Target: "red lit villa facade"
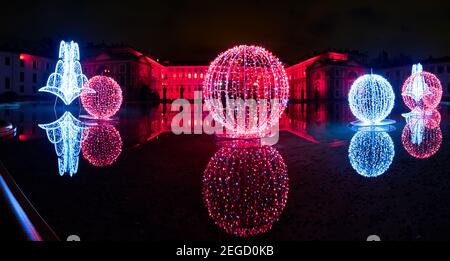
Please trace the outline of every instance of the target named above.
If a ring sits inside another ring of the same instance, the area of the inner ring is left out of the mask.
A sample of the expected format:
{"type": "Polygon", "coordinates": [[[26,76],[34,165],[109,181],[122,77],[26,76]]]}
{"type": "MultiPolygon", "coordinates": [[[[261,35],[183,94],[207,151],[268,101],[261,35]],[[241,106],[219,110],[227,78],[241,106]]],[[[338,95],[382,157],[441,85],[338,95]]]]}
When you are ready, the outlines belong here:
{"type": "MultiPolygon", "coordinates": [[[[126,100],[133,100],[146,91],[156,94],[162,100],[174,100],[180,98],[194,100],[194,91],[201,90],[204,78],[208,69],[208,65],[169,65],[163,64],[129,47],[112,46],[97,48],[96,52],[87,51],[88,55],[82,62],[85,73],[88,77],[100,74],[112,76],[123,87],[126,100]]],[[[351,83],[359,76],[367,71],[366,67],[350,54],[334,52],[327,52],[290,66],[285,66],[290,86],[290,100],[296,102],[315,100],[346,99],[351,83]]]]}
{"type": "MultiPolygon", "coordinates": [[[[106,75],[115,79],[122,88],[125,101],[153,99],[158,99],[169,101],[181,98],[194,100],[194,91],[201,90],[203,82],[209,65],[174,65],[162,62],[132,48],[124,45],[101,45],[90,45],[82,49],[81,61],[83,68],[83,72],[88,78],[98,75],[106,75]]],[[[354,53],[332,52],[325,52],[309,58],[292,65],[285,65],[290,87],[289,100],[295,102],[326,100],[346,100],[351,85],[355,79],[369,71],[362,56],[354,53]]],[[[0,95],[9,92],[15,92],[18,96],[30,97],[42,95],[36,90],[45,85],[46,78],[53,71],[57,60],[22,53],[0,52],[0,95]]],[[[447,58],[421,62],[426,70],[436,68],[435,72],[440,79],[443,87],[443,99],[450,99],[450,60],[447,58]]],[[[397,67],[382,68],[374,71],[388,78],[393,86],[396,93],[400,93],[401,83],[410,73],[410,64],[397,67]]]]}

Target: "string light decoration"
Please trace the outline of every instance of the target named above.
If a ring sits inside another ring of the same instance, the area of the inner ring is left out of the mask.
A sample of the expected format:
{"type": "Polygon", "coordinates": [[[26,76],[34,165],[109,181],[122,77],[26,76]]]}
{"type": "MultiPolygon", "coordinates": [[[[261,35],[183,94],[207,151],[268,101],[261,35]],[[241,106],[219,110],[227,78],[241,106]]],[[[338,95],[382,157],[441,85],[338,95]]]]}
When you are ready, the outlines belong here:
{"type": "Polygon", "coordinates": [[[123,99],[122,95],[122,91],[118,83],[113,79],[109,77],[105,76],[93,76],[86,84],[86,89],[82,92],[81,97],[81,101],[83,106],[88,113],[92,116],[98,119],[107,119],[115,115],[120,108],[123,99]],[[93,92],[89,90],[95,90],[93,92]]]}
{"type": "Polygon", "coordinates": [[[353,114],[359,121],[352,122],[352,124],[361,126],[376,125],[383,125],[395,122],[391,120],[385,120],[392,110],[394,105],[395,95],[389,82],[381,76],[374,74],[367,74],[362,76],[361,76],[355,80],[350,89],[348,100],[349,100],[350,108],[353,114]]]}
{"type": "MultiPolygon", "coordinates": [[[[78,44],[72,41],[68,42],[61,41],[59,51],[59,59],[56,65],[55,71],[48,78],[46,86],[39,89],[40,92],[46,92],[54,94],[62,100],[66,105],[70,105],[73,101],[80,96],[84,85],[87,81],[86,77],[82,72],[82,68],[80,62],[80,54],[78,44]]],[[[91,90],[86,90],[87,92],[91,92],[91,90]]]]}
{"type": "Polygon", "coordinates": [[[119,132],[114,126],[107,124],[99,124],[86,129],[83,135],[83,139],[81,144],[82,152],[83,156],[88,162],[97,167],[101,167],[108,166],[112,164],[116,161],[122,150],[122,140],[119,132]]]}
{"type": "Polygon", "coordinates": [[[249,148],[238,148],[222,147],[211,159],[204,173],[203,180],[203,198],[210,216],[218,226],[229,234],[244,237],[263,233],[271,229],[272,225],[278,218],[286,205],[289,187],[289,180],[286,166],[283,159],[276,149],[266,146],[249,148]]]}
{"type": "Polygon", "coordinates": [[[62,177],[66,172],[71,176],[77,173],[78,169],[80,148],[80,144],[84,129],[86,128],[86,125],[74,117],[71,113],[67,111],[57,120],[51,123],[45,124],[38,124],[39,127],[45,130],[49,141],[54,144],[58,160],[58,165],[59,173],[62,177]]]}
{"type": "Polygon", "coordinates": [[[394,144],[390,136],[386,132],[378,131],[360,131],[355,134],[351,140],[348,153],[351,165],[356,172],[361,175],[368,178],[380,176],[385,173],[391,164],[395,155],[394,144]]]}
{"type": "Polygon", "coordinates": [[[440,126],[441,117],[439,112],[435,110],[432,113],[413,116],[407,119],[407,123],[404,128],[401,137],[403,146],[408,153],[415,158],[422,159],[428,158],[437,153],[440,148],[442,141],[442,133],[440,126]]]}
{"type": "Polygon", "coordinates": [[[254,46],[240,45],[221,53],[210,65],[204,81],[203,92],[206,107],[210,112],[215,121],[225,127],[228,136],[239,138],[258,138],[268,136],[272,127],[278,124],[278,120],[284,111],[287,104],[289,89],[287,76],[283,64],[272,54],[262,47],[254,46]]]}
{"type": "Polygon", "coordinates": [[[441,100],[442,96],[442,88],[441,84],[439,80],[434,74],[427,72],[423,71],[422,65],[420,63],[412,66],[412,75],[406,79],[402,87],[402,97],[405,104],[410,110],[416,112],[434,110],[439,104],[441,100]]]}
{"type": "Polygon", "coordinates": [[[289,183],[286,165],[281,155],[273,147],[263,146],[264,147],[241,148],[223,147],[213,156],[208,164],[203,177],[203,199],[210,216],[218,226],[229,234],[244,237],[263,233],[271,229],[273,223],[277,221],[287,202],[289,183]]]}

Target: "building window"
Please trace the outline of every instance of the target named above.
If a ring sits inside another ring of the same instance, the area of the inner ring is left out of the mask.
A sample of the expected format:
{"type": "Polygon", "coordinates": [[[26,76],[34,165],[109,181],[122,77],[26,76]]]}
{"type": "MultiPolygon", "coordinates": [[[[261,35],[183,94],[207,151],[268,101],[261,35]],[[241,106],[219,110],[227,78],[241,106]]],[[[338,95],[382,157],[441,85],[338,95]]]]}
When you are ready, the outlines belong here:
{"type": "Polygon", "coordinates": [[[50,65],[49,63],[46,63],[46,71],[49,71],[50,65]]]}
{"type": "Polygon", "coordinates": [[[36,69],[37,67],[37,61],[35,60],[33,60],[33,69],[36,69]]]}
{"type": "Polygon", "coordinates": [[[31,87],[33,88],[33,93],[37,93],[37,87],[35,86],[31,87]]]}
{"type": "Polygon", "coordinates": [[[441,74],[445,71],[444,70],[443,66],[438,66],[438,70],[437,68],[439,74],[441,74]]]}
{"type": "Polygon", "coordinates": [[[24,72],[20,72],[20,74],[19,78],[20,82],[24,82],[24,72]]]}
{"type": "Polygon", "coordinates": [[[11,88],[10,83],[10,79],[11,78],[7,77],[5,79],[5,89],[10,89],[11,88]]]}
{"type": "Polygon", "coordinates": [[[339,70],[336,70],[336,76],[339,76],[339,70]]]}
{"type": "Polygon", "coordinates": [[[37,74],[35,73],[33,73],[33,79],[32,77],[33,83],[35,83],[37,82],[37,74]]]}
{"type": "Polygon", "coordinates": [[[11,60],[10,62],[10,57],[5,57],[5,66],[10,66],[11,60]]]}
{"type": "Polygon", "coordinates": [[[122,64],[120,66],[120,72],[125,72],[125,66],[126,65],[122,64]]]}
{"type": "Polygon", "coordinates": [[[20,66],[20,67],[24,67],[25,63],[25,60],[24,59],[20,59],[20,64],[19,62],[20,66]]]}
{"type": "Polygon", "coordinates": [[[20,93],[23,93],[24,91],[24,85],[20,85],[20,93]]]}

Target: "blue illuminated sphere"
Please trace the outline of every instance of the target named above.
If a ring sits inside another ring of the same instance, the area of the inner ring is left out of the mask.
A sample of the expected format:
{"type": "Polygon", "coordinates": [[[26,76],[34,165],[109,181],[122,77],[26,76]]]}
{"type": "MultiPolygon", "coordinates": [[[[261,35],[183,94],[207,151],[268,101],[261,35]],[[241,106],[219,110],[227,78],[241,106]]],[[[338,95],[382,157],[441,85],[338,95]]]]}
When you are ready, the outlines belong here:
{"type": "Polygon", "coordinates": [[[394,148],[394,144],[390,136],[386,132],[370,131],[360,131],[355,134],[351,140],[348,154],[351,165],[357,172],[359,174],[366,177],[376,177],[386,172],[393,160],[395,153],[394,148]]]}
{"type": "Polygon", "coordinates": [[[393,108],[395,97],[392,86],[390,84],[386,79],[381,76],[374,74],[366,74],[356,79],[351,87],[348,98],[351,111],[356,118],[362,122],[362,125],[378,125],[389,115],[393,108]]]}

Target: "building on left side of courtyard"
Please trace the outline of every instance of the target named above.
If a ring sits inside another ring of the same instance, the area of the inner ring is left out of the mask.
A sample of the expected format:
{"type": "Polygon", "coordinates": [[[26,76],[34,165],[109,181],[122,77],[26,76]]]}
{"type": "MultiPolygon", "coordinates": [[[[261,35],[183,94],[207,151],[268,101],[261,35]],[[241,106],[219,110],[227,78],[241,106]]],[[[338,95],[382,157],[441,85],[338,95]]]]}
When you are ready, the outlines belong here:
{"type": "Polygon", "coordinates": [[[50,58],[26,53],[21,53],[4,51],[0,51],[0,95],[15,95],[23,97],[34,97],[37,95],[38,89],[46,84],[48,77],[55,69],[56,61],[50,58]]]}

